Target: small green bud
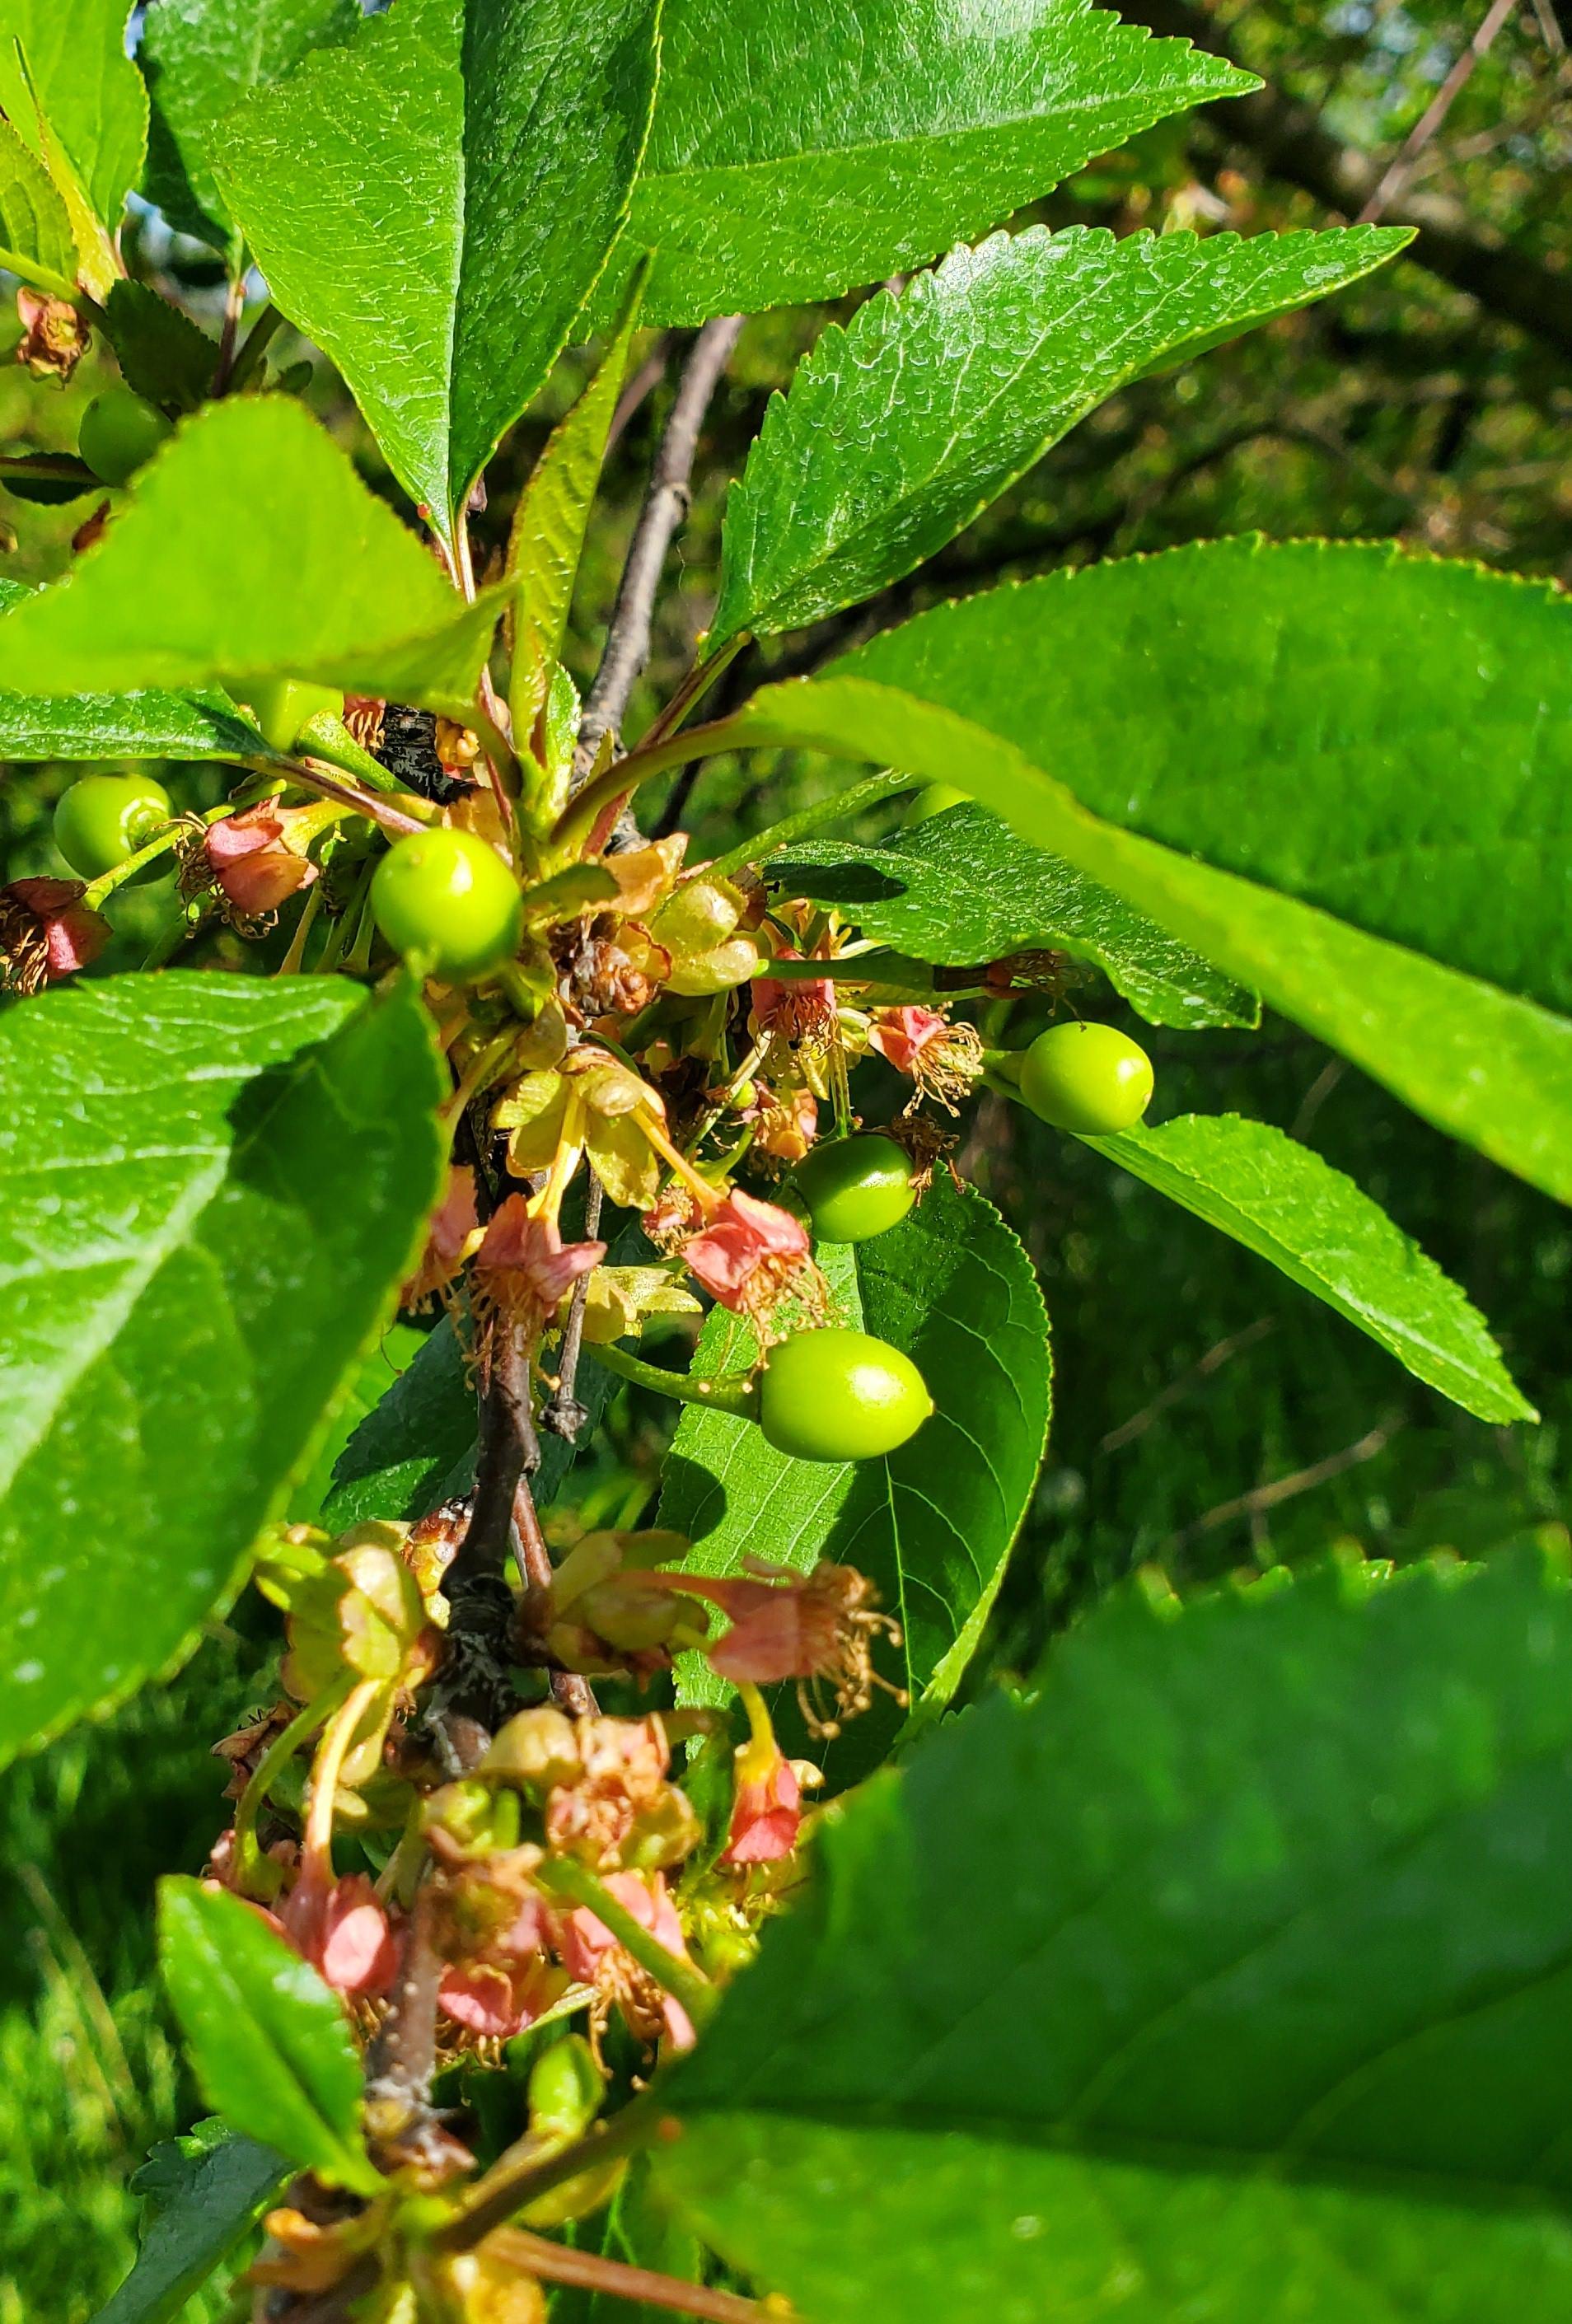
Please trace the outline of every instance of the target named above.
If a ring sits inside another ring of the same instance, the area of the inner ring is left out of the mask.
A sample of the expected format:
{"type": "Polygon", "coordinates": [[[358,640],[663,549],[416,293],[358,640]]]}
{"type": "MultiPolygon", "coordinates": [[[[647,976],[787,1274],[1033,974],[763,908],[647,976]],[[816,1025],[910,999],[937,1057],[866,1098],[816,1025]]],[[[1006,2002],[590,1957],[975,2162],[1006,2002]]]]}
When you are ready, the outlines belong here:
{"type": "Polygon", "coordinates": [[[605,2095],[605,2081],[586,2039],[570,2033],[554,2043],[536,2061],[530,2073],[527,2094],[531,2130],[536,2136],[566,2142],[582,2135],[597,2115],[605,2095]]]}

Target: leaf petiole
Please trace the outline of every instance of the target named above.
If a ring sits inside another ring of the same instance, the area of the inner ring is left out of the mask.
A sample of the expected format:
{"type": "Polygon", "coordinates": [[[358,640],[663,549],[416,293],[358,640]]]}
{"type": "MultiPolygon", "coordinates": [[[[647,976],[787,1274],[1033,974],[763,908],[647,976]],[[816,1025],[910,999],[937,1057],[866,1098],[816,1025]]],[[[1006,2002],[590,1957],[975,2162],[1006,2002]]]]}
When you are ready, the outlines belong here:
{"type": "Polygon", "coordinates": [[[236,1886],[243,1895],[267,1892],[266,1865],[254,1836],[259,1812],[275,1779],[301,1746],[347,1697],[355,1676],[346,1670],[334,1679],[322,1693],[304,1706],[268,1746],[247,1783],[236,1807],[234,1829],[234,1856],[236,1886]]]}
{"type": "Polygon", "coordinates": [[[763,864],[772,853],[827,823],[836,821],[921,786],[924,778],[892,769],[874,776],[849,789],[798,811],[731,848],[705,867],[707,876],[722,877],[746,867],[763,864]]]}

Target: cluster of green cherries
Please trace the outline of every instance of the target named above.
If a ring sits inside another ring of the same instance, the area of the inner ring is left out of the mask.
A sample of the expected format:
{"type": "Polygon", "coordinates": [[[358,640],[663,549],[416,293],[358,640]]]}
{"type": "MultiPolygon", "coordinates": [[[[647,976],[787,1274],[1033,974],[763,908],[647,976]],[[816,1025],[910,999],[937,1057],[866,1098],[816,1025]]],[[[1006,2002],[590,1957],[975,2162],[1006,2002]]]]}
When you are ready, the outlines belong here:
{"type": "MultiPolygon", "coordinates": [[[[912,1436],[935,1408],[923,1376],[905,1353],[867,1333],[829,1326],[796,1333],[772,1350],[759,1379],[756,1417],[766,1440],[781,1453],[818,1462],[866,1459],[892,1452],[912,1436]]],[[[422,973],[459,983],[483,975],[513,955],[521,936],[521,896],[517,883],[495,850],[469,832],[437,825],[396,840],[379,862],[372,885],[373,916],[389,945],[422,973]]],[[[1085,1137],[1111,1135],[1132,1127],[1143,1116],[1154,1088],[1151,1060],[1136,1042],[1109,1025],[1068,1020],[1047,1028],[1023,1051],[994,1056],[992,1080],[1049,1125],[1085,1137]]],[[[853,1246],[884,1233],[904,1220],[917,1197],[912,1157],[894,1138],[880,1132],[857,1132],[818,1144],[794,1169],[790,1188],[819,1243],[853,1246]]],[[[80,778],[63,795],[55,812],[55,839],[68,862],[85,879],[99,878],[142,847],[172,815],[168,793],[145,773],[97,771],[80,778]]],[[[290,750],[308,720],[322,709],[342,710],[342,697],[291,680],[250,687],[252,714],[274,748],[290,750]]]]}
{"type": "MultiPolygon", "coordinates": [[[[862,1459],[893,1451],[911,1437],[935,1408],[920,1372],[904,1353],[870,1334],[831,1329],[799,1333],[772,1351],[760,1381],[760,1425],[779,1451],[817,1461],[862,1459]]],[[[1084,1136],[1112,1135],[1133,1127],[1142,1118],[1154,1089],[1151,1061],[1137,1043],[1114,1027],[1073,1020],[1050,1027],[1025,1049],[1001,1061],[999,1083],[1050,1126],[1084,1136]]],[[[791,1185],[819,1242],[845,1245],[865,1241],[900,1224],[915,1203],[914,1164],[905,1148],[889,1135],[873,1131],[835,1139],[815,1147],[792,1173],[791,1185]]]]}

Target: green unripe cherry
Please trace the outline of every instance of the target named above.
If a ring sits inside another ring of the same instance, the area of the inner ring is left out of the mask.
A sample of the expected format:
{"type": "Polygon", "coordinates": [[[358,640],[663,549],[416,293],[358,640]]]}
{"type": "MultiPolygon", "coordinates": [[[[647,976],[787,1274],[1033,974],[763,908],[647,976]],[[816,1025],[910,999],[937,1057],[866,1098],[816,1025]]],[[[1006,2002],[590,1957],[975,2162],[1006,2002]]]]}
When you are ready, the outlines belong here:
{"type": "Polygon", "coordinates": [[[120,865],[171,817],[171,804],[167,791],[149,775],[105,771],[86,774],[69,786],[56,806],[53,821],[55,844],[71,869],[85,880],[95,880],[120,865]]]}
{"type": "Polygon", "coordinates": [[[513,877],[490,845],[471,833],[443,825],[399,839],[379,863],[372,881],[372,908],[378,929],[395,951],[446,981],[459,981],[482,975],[516,953],[521,929],[521,897],[513,877]]]}
{"type": "Polygon", "coordinates": [[[877,1338],[855,1330],[830,1328],[799,1333],[772,1351],[759,1384],[759,1424],[767,1441],[780,1452],[800,1459],[832,1462],[874,1457],[892,1451],[911,1438],[935,1408],[920,1372],[902,1352],[877,1338]]]}
{"type": "Polygon", "coordinates": [[[105,391],[88,404],[83,413],[79,432],[79,449],[81,458],[105,484],[124,486],[173,432],[171,423],[157,407],[128,388],[118,385],[105,391]]]}
{"type": "Polygon", "coordinates": [[[874,1133],[834,1139],[813,1148],[793,1172],[794,1185],[807,1208],[817,1239],[839,1245],[855,1243],[887,1231],[907,1215],[915,1199],[912,1187],[913,1165],[908,1153],[892,1138],[874,1133]]]}
{"type": "Polygon", "coordinates": [[[345,698],[338,689],[295,679],[270,678],[248,681],[245,687],[245,699],[256,724],[272,748],[283,753],[292,751],[309,720],[324,712],[341,719],[345,698]]]}
{"type": "Polygon", "coordinates": [[[1111,1135],[1132,1127],[1142,1120],[1153,1093],[1153,1071],[1148,1054],[1124,1032],[1106,1025],[1066,1022],[1049,1028],[1033,1042],[1020,1059],[1018,1084],[1022,1099],[1031,1111],[1052,1126],[1083,1135],[1111,1135]]]}

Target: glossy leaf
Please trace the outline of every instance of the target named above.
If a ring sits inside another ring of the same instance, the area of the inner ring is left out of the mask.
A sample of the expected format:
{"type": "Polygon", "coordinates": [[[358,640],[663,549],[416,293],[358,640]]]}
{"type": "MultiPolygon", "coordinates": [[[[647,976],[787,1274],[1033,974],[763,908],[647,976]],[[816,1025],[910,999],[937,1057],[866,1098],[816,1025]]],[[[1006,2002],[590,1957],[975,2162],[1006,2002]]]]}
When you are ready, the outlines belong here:
{"type": "Polygon", "coordinates": [[[836,669],[906,686],[987,725],[1046,766],[1087,809],[1110,819],[1556,1009],[1572,1009],[1572,919],[1563,907],[1572,871],[1572,707],[1544,678],[1572,649],[1572,606],[1549,586],[1376,546],[1237,539],[1101,565],[986,594],[888,633],[836,669]]]}
{"type": "Polygon", "coordinates": [[[588,10],[570,0],[402,0],[388,14],[365,20],[347,48],[319,50],[278,89],[259,91],[227,124],[218,180],[280,305],[338,364],[400,479],[444,530],[501,437],[542,383],[600,272],[621,223],[647,130],[654,85],[657,0],[606,0],[588,10]]]}
{"type": "Polygon", "coordinates": [[[1410,230],[1368,228],[1251,237],[1072,230],[1052,236],[1040,227],[957,252],[896,298],[885,290],[864,304],[845,331],[831,325],[770,410],[726,512],[720,595],[707,650],[744,631],[765,635],[809,623],[888,586],[941,548],[1117,387],[1365,275],[1402,247],[1410,230]]]}
{"type": "MultiPolygon", "coordinates": [[[[708,1574],[737,1573],[749,1554],[806,1572],[821,1558],[854,1565],[871,1578],[905,1632],[902,1652],[881,1651],[883,1674],[909,1689],[914,1713],[926,1718],[948,1701],[976,1644],[1035,1482],[1048,1425],[1050,1372],[1046,1315],[1030,1260],[992,1205],[972,1189],[959,1194],[942,1171],[918,1208],[898,1228],[857,1246],[819,1249],[840,1320],[887,1340],[912,1357],[928,1383],[938,1410],[911,1440],[888,1458],[847,1464],[806,1463],[773,1451],[753,1424],[717,1412],[686,1408],[665,1466],[659,1522],[691,1537],[690,1570],[708,1574]]],[[[806,1738],[793,1710],[786,1715],[794,1744],[845,1782],[882,1757],[902,1720],[886,1699],[827,1748],[806,1738]]],[[[712,1376],[745,1370],[754,1348],[748,1326],[717,1308],[700,1339],[694,1369],[712,1376]]],[[[679,1690],[686,1701],[725,1702],[731,1690],[690,1655],[679,1690]]]]}
{"type": "Polygon", "coordinates": [[[1267,1124],[1230,1116],[1189,1116],[1084,1142],[1267,1260],[1386,1347],[1410,1372],[1484,1420],[1504,1422],[1538,1417],[1512,1380],[1484,1323],[1461,1289],[1352,1182],[1311,1150],[1267,1124]]]}
{"type": "Polygon", "coordinates": [[[78,253],[70,219],[63,199],[41,161],[5,122],[0,120],[0,263],[33,287],[66,299],[74,295],[78,253]]]}
{"type": "Polygon", "coordinates": [[[1547,1874],[1572,1848],[1572,1595],[1536,1561],[1507,1554],[1476,1573],[1422,1569],[1382,1589],[1356,1569],[1157,1611],[1126,1599],[1059,1640],[1031,1702],[995,1698],[958,1720],[823,1826],[808,1904],[766,1929],[761,1961],[730,1990],[700,2049],[661,2088],[683,2133],[658,2148],[656,2175],[727,2261],[816,2324],[993,2316],[1040,2324],[1167,2324],[1181,2314],[1234,2324],[1402,2317],[1412,2324],[1501,2324],[1559,2311],[1572,2294],[1560,2061],[1572,2054],[1572,1890],[1547,1874]]]}
{"type": "Polygon", "coordinates": [[[32,761],[179,758],[189,759],[237,758],[267,752],[266,744],[238,710],[219,692],[180,693],[151,689],[117,695],[90,694],[47,697],[0,693],[0,760],[12,763],[32,761]]]}
{"type": "Polygon", "coordinates": [[[157,2145],[129,2183],[143,2201],[139,2255],[131,2273],[93,2319],[93,2324],[175,2324],[187,2302],[237,2248],[288,2176],[289,2167],[279,2152],[233,2131],[220,2120],[211,2119],[198,2123],[189,2135],[157,2145]]]}
{"type": "Polygon", "coordinates": [[[1255,1024],[1260,1012],[1251,995],[1115,894],[1059,859],[1022,843],[1000,818],[971,804],[932,816],[876,851],[820,839],[792,847],[768,866],[768,877],[788,894],[833,905],[865,935],[910,957],[945,965],[981,964],[1035,947],[1063,949],[1094,963],[1147,1021],[1181,1028],[1255,1024]]]}
{"type": "MultiPolygon", "coordinates": [[[[1453,655],[1448,691],[1456,733],[1431,738],[1432,766],[1453,746],[1473,766],[1472,715],[1488,729],[1511,683],[1473,650],[1473,591],[1483,590],[1536,669],[1550,666],[1536,650],[1542,623],[1567,620],[1540,590],[1452,567],[1412,565],[1363,548],[1311,549],[1355,592],[1371,572],[1390,569],[1395,582],[1384,645],[1353,625],[1345,595],[1334,647],[1308,626],[1307,665],[1320,670],[1319,704],[1307,729],[1283,736],[1283,773],[1265,748],[1250,766],[1274,766],[1271,786],[1240,784],[1215,835],[1213,743],[1222,752],[1225,720],[1180,680],[1185,621],[1207,623],[1207,558],[1254,558],[1263,605],[1271,604],[1275,561],[1307,569],[1306,552],[1224,546],[1140,562],[1133,579],[1184,563],[1190,586],[1182,608],[1171,600],[1172,569],[1157,585],[1163,609],[1142,657],[1139,631],[1098,627],[1096,677],[1046,588],[1079,586],[1075,576],[996,592],[920,617],[835,665],[824,678],[765,689],[743,714],[738,738],[871,758],[966,788],[1028,838],[1111,888],[1391,1088],[1426,1117],[1551,1194],[1572,1201],[1572,1022],[1448,964],[1475,948],[1473,934],[1446,910],[1447,882],[1435,882],[1439,908],[1365,884],[1358,901],[1369,917],[1423,915],[1437,958],[1088,812],[1075,792],[1103,797],[1111,770],[1095,758],[1105,748],[1126,779],[1107,812],[1148,819],[1139,771],[1146,756],[1203,767],[1188,811],[1164,819],[1174,842],[1233,853],[1241,830],[1270,835],[1307,788],[1323,799],[1328,849],[1336,861],[1344,818],[1356,830],[1386,747],[1407,761],[1407,742],[1383,744],[1377,724],[1345,749],[1316,740],[1346,705],[1355,730],[1394,669],[1453,655]],[[1410,575],[1437,576],[1429,625],[1402,627],[1410,575]],[[1077,668],[1090,702],[1107,690],[1107,722],[1075,706],[1077,668]],[[1148,685],[1150,668],[1172,667],[1172,687],[1148,685]],[[1050,666],[1069,693],[1045,702],[1050,666]]],[[[1558,858],[1557,799],[1534,800],[1533,766],[1556,760],[1567,724],[1550,714],[1538,721],[1523,770],[1528,805],[1543,826],[1532,863],[1521,848],[1523,919],[1543,922],[1535,879],[1558,858]]],[[[1398,792],[1389,827],[1410,859],[1442,797],[1466,823],[1475,815],[1458,786],[1431,778],[1421,800],[1398,792]]],[[[1229,669],[1248,664],[1249,604],[1239,604],[1229,669]]],[[[1483,832],[1458,851],[1458,868],[1492,860],[1496,844],[1483,832]]],[[[1259,882],[1278,869],[1278,852],[1262,837],[1259,882]]],[[[1285,884],[1303,877],[1304,853],[1280,865],[1285,884]]],[[[1251,682],[1273,697],[1270,668],[1251,682]]],[[[1504,718],[1497,736],[1509,748],[1514,727],[1504,718]]]]}
{"type": "Polygon", "coordinates": [[[831,296],[915,265],[986,231],[1091,159],[1165,116],[1255,85],[1248,75],[1177,40],[1156,41],[1084,0],[1012,0],[1007,7],[916,0],[666,0],[658,102],[625,238],[628,248],[657,253],[645,318],[675,323],[831,296]]]}
{"type": "Polygon", "coordinates": [[[204,2096],[240,2130],[328,2183],[375,2194],[382,2182],[367,2157],[359,2119],[361,2064],[341,2003],[313,1969],[242,1899],[182,1877],[160,1883],[159,1947],[161,1971],[204,2096]]]}
{"type": "MultiPolygon", "coordinates": [[[[588,387],[550,436],[518,500],[510,536],[508,567],[514,589],[510,703],[513,734],[529,745],[545,712],[566,630],[592,510],[638,315],[643,270],[633,285],[620,324],[588,387]]],[[[543,747],[533,753],[543,763],[547,754],[543,747]]]]}
{"type": "Polygon", "coordinates": [[[446,1157],[434,1115],[441,1087],[424,1012],[402,987],[377,1002],[345,982],[164,973],[51,991],[0,1015],[0,1627],[14,1644],[0,1722],[0,1759],[46,1741],[77,1716],[112,1706],[188,1653],[201,1622],[233,1588],[252,1543],[306,1464],[347,1376],[377,1336],[420,1243],[446,1157]]]}
{"type": "Polygon", "coordinates": [[[144,284],[124,279],[115,283],[105,304],[107,331],[126,384],[153,402],[183,410],[194,409],[209,392],[218,353],[217,346],[181,311],[144,284]]]}
{"type": "Polygon", "coordinates": [[[172,226],[237,257],[240,245],[214,172],[214,159],[225,151],[226,119],[254,88],[280,80],[314,47],[347,41],[361,21],[356,0],[152,0],[137,51],[152,98],[147,191],[172,226]]]}
{"type": "Polygon", "coordinates": [[[129,0],[0,0],[0,107],[14,129],[47,164],[52,160],[37,125],[40,107],[97,219],[112,233],[118,227],[128,192],[139,182],[146,141],[148,100],[140,76],[125,51],[129,0]],[[25,58],[25,70],[17,55],[18,43],[25,58]]]}
{"type": "Polygon", "coordinates": [[[467,606],[413,535],[360,481],[348,457],[296,402],[277,397],[215,403],[187,421],[140,475],[128,504],[102,541],[79,559],[70,575],[0,620],[0,683],[49,694],[222,683],[243,694],[246,679],[276,674],[310,678],[462,716],[472,702],[499,604],[495,591],[467,606]]]}
{"type": "MultiPolygon", "coordinates": [[[[227,696],[216,691],[186,693],[149,690],[129,694],[37,696],[0,693],[0,761],[17,763],[38,761],[177,757],[193,759],[246,756],[267,752],[267,743],[227,696]]],[[[0,614],[35,594],[23,585],[0,577],[0,614]]]]}

